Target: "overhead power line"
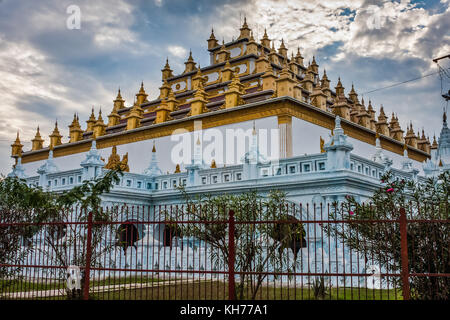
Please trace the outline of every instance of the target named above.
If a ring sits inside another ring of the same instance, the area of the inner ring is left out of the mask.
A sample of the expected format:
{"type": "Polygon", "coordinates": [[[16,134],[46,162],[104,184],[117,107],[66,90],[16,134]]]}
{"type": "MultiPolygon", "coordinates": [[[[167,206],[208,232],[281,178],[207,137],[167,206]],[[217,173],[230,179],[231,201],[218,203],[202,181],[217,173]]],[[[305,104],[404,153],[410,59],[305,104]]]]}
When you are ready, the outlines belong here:
{"type": "Polygon", "coordinates": [[[440,73],[440,71],[437,71],[432,73],[424,75],[423,76],[408,80],[396,83],[393,84],[388,86],[376,89],[370,91],[364,92],[361,94],[367,94],[382,90],[394,87],[407,83],[415,81],[440,73]]]}

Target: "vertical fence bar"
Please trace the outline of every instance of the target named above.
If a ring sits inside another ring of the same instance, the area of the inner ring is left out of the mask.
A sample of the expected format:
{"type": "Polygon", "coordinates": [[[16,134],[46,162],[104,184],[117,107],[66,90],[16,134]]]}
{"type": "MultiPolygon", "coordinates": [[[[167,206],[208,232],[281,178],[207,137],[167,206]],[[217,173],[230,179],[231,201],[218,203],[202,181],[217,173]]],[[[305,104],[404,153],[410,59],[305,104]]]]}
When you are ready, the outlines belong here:
{"type": "Polygon", "coordinates": [[[236,300],[235,291],[235,237],[234,239],[235,231],[235,222],[234,211],[230,209],[229,214],[229,245],[228,268],[228,291],[229,300],[236,300]]]}
{"type": "Polygon", "coordinates": [[[92,212],[89,212],[88,216],[87,233],[86,255],[85,277],[84,282],[84,290],[83,299],[88,301],[89,297],[90,273],[91,260],[92,243],[92,212]]]}
{"type": "Polygon", "coordinates": [[[400,208],[400,216],[399,221],[400,225],[401,245],[401,270],[402,284],[403,296],[404,300],[409,300],[410,298],[409,275],[408,256],[407,233],[407,220],[406,213],[404,208],[400,208]]]}

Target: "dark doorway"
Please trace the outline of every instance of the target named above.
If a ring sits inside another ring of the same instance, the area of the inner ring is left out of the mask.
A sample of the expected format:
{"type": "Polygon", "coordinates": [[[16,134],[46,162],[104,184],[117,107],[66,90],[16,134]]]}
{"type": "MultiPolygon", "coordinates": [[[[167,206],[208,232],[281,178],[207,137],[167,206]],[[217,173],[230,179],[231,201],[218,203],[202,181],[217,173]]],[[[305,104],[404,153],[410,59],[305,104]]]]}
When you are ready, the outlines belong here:
{"type": "Polygon", "coordinates": [[[165,224],[164,231],[164,238],[163,244],[165,247],[170,246],[171,248],[172,244],[172,240],[174,235],[173,236],[172,230],[173,229],[166,225],[165,224]]]}
{"type": "Polygon", "coordinates": [[[133,224],[124,224],[120,225],[116,235],[116,240],[117,238],[116,245],[123,248],[124,254],[126,254],[127,248],[132,246],[133,247],[137,250],[136,242],[139,240],[139,233],[137,227],[133,224]]]}

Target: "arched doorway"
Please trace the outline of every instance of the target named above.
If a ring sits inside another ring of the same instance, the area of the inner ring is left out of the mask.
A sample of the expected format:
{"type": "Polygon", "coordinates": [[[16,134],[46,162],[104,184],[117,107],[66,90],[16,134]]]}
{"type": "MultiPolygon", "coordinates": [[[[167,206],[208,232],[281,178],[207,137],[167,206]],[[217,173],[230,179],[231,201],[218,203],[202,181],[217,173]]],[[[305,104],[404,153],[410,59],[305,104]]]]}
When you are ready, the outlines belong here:
{"type": "Polygon", "coordinates": [[[142,237],[136,226],[136,225],[129,223],[125,223],[120,225],[117,231],[116,236],[116,242],[115,244],[123,249],[124,253],[125,254],[128,248],[129,247],[133,247],[137,250],[136,242],[142,238],[142,237]]]}
{"type": "Polygon", "coordinates": [[[167,247],[168,246],[172,248],[174,238],[181,238],[182,236],[182,232],[179,226],[178,227],[175,223],[169,222],[171,223],[167,222],[164,226],[163,233],[163,246],[167,247]]]}
{"type": "Polygon", "coordinates": [[[171,248],[172,244],[172,240],[174,236],[172,232],[172,228],[171,228],[167,225],[165,225],[163,233],[163,246],[165,247],[170,246],[171,248]]]}

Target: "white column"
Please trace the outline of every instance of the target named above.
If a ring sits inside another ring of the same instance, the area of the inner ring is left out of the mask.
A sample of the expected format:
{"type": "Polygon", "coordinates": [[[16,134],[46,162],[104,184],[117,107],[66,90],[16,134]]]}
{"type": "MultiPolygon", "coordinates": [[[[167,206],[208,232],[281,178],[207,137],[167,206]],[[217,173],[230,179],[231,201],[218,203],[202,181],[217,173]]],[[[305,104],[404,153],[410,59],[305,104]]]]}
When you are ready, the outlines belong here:
{"type": "Polygon", "coordinates": [[[278,124],[280,144],[280,159],[288,158],[293,156],[292,147],[292,117],[287,115],[278,116],[278,124]]]}

